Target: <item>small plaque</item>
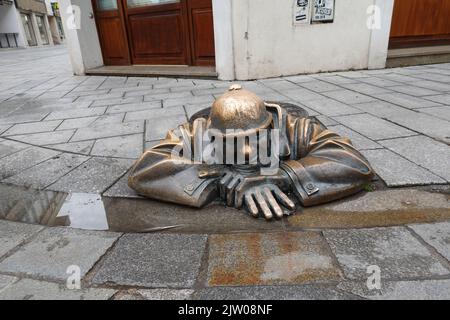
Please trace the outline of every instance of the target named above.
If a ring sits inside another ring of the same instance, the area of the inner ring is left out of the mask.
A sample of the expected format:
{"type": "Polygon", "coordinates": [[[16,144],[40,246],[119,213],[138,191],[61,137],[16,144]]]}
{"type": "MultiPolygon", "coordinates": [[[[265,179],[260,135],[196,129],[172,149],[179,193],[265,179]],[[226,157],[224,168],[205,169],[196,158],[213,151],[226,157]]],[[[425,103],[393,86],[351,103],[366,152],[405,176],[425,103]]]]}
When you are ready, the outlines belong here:
{"type": "Polygon", "coordinates": [[[335,0],[314,0],[314,5],[312,17],[312,22],[332,22],[334,21],[335,11],[335,0]]]}
{"type": "Polygon", "coordinates": [[[310,23],[310,11],[311,13],[310,6],[310,2],[313,0],[295,0],[294,15],[294,24],[301,25],[310,23]]]}

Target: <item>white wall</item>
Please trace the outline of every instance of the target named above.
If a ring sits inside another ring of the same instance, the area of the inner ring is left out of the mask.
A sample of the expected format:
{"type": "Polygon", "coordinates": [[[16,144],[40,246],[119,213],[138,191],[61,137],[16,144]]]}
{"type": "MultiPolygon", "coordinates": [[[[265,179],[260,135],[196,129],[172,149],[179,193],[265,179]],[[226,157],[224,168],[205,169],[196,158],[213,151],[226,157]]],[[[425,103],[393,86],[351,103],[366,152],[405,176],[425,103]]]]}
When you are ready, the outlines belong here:
{"type": "MultiPolygon", "coordinates": [[[[376,59],[379,67],[383,55],[377,55],[377,50],[387,51],[387,41],[389,33],[389,28],[384,28],[372,42],[372,31],[367,26],[368,15],[366,10],[378,0],[336,0],[335,15],[334,23],[299,26],[293,25],[293,10],[295,0],[218,0],[229,2],[233,13],[231,17],[233,46],[227,50],[234,52],[234,63],[228,65],[221,62],[223,56],[218,52],[217,70],[221,79],[231,79],[230,75],[234,74],[236,79],[242,80],[272,77],[305,73],[368,68],[370,59],[376,59]]],[[[225,42],[227,29],[216,30],[217,43],[225,42]]],[[[383,23],[390,22],[389,6],[385,6],[384,14],[388,12],[383,23]]],[[[214,11],[215,19],[220,12],[214,11]]],[[[216,50],[224,50],[218,45],[216,50]]],[[[393,0],[380,0],[389,2],[393,0]]]]}
{"type": "Polygon", "coordinates": [[[83,75],[87,69],[98,67],[103,65],[103,60],[97,31],[95,21],[91,15],[93,12],[91,1],[81,0],[59,0],[60,10],[65,32],[74,74],[79,75],[83,75]],[[79,22],[77,16],[72,13],[69,9],[72,6],[77,6],[80,10],[79,22]],[[72,25],[74,21],[78,29],[69,28],[68,25],[72,25]]]}
{"type": "Polygon", "coordinates": [[[20,16],[17,14],[17,10],[14,4],[10,6],[8,5],[4,5],[0,6],[0,33],[17,33],[18,35],[17,41],[19,47],[23,47],[26,45],[21,26],[20,16]]]}

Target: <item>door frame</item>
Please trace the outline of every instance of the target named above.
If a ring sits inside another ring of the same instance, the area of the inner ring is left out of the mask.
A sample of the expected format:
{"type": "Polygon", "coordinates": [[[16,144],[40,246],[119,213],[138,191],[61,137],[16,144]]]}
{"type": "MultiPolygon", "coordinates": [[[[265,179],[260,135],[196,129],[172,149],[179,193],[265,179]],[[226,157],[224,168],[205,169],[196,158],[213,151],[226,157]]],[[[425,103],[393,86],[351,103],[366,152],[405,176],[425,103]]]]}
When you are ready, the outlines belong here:
{"type": "Polygon", "coordinates": [[[127,34],[126,26],[124,22],[124,14],[122,8],[123,3],[121,0],[117,0],[118,10],[117,8],[119,18],[121,23],[121,28],[126,41],[124,41],[126,56],[120,60],[116,59],[112,60],[108,57],[106,57],[103,43],[103,39],[104,40],[100,31],[99,22],[98,18],[111,18],[115,17],[115,13],[111,11],[106,11],[102,12],[97,9],[97,0],[91,0],[96,28],[97,28],[97,34],[99,38],[100,46],[104,63],[104,64],[109,65],[130,65],[132,64],[129,45],[127,34]]]}

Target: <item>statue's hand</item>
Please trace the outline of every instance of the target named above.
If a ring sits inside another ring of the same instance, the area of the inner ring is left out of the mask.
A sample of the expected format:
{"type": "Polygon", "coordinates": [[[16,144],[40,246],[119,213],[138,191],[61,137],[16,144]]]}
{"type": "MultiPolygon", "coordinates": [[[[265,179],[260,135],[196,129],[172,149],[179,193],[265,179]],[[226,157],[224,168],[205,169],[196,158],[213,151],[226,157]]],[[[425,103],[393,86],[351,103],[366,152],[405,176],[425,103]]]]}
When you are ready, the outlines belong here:
{"type": "Polygon", "coordinates": [[[222,200],[223,198],[229,207],[234,207],[241,209],[245,204],[250,213],[256,217],[262,214],[268,219],[272,219],[274,216],[281,217],[285,214],[281,206],[285,207],[291,211],[295,209],[295,205],[286,195],[282,190],[289,186],[290,179],[281,171],[274,175],[269,176],[255,175],[244,176],[234,171],[228,171],[219,182],[219,189],[222,200]]]}
{"type": "Polygon", "coordinates": [[[294,203],[277,185],[261,185],[253,188],[245,192],[244,197],[245,206],[250,213],[256,218],[263,215],[268,221],[274,218],[281,218],[285,215],[289,215],[296,208],[294,203]],[[289,209],[285,211],[282,207],[289,209]]]}

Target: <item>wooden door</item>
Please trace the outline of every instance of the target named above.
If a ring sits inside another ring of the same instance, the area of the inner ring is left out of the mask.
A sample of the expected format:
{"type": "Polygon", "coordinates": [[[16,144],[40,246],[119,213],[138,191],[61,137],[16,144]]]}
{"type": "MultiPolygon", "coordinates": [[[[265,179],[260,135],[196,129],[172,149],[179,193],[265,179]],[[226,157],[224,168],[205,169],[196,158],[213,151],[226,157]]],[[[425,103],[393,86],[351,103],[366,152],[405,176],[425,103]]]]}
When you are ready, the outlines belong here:
{"type": "Polygon", "coordinates": [[[93,6],[98,33],[105,65],[130,65],[130,58],[126,33],[122,12],[122,4],[121,0],[92,0],[93,6]]]}
{"type": "Polygon", "coordinates": [[[132,64],[150,64],[189,65],[191,60],[189,45],[189,32],[187,14],[187,10],[185,1],[175,0],[123,0],[125,9],[125,14],[128,32],[129,45],[131,50],[132,64]]]}
{"type": "Polygon", "coordinates": [[[432,45],[450,45],[450,0],[395,0],[390,43],[390,48],[401,48],[432,45]]]}
{"type": "Polygon", "coordinates": [[[215,66],[215,53],[214,30],[213,21],[212,0],[188,0],[187,3],[189,24],[190,28],[191,48],[192,64],[198,66],[215,66]]]}

